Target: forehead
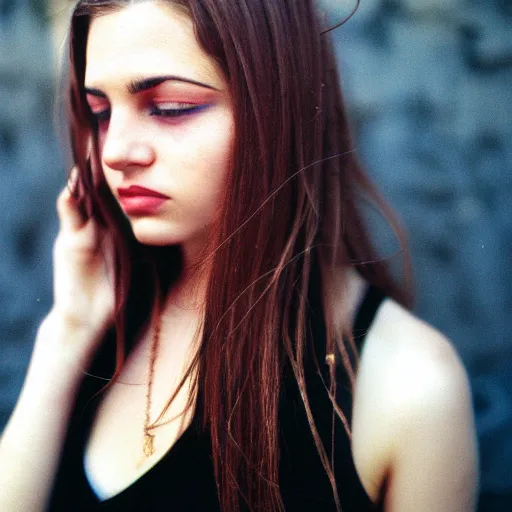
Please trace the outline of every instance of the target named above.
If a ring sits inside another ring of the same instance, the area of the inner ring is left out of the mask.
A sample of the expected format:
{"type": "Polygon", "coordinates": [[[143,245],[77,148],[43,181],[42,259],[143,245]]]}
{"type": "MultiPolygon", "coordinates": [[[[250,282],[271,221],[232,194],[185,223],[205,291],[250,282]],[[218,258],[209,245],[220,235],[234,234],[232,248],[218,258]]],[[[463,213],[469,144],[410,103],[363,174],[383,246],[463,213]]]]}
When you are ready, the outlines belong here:
{"type": "Polygon", "coordinates": [[[216,88],[223,89],[223,76],[215,63],[201,48],[195,38],[192,21],[183,13],[170,7],[151,2],[135,4],[93,19],[88,36],[86,56],[86,73],[85,82],[87,86],[107,89],[117,84],[127,82],[135,78],[162,75],[180,75],[200,81],[206,81],[216,88]]]}

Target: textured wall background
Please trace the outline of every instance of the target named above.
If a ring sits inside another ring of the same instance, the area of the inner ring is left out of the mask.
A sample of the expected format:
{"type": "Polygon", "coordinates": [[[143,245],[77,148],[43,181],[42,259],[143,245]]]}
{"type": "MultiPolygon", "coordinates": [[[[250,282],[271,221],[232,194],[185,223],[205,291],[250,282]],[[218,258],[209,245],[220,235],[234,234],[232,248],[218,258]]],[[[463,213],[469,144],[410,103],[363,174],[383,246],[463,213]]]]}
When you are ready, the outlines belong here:
{"type": "MultiPolygon", "coordinates": [[[[409,231],[417,288],[417,313],[447,334],[455,343],[471,375],[481,450],[482,492],[481,510],[512,510],[512,275],[510,268],[512,257],[512,0],[363,0],[359,11],[345,26],[334,33],[346,95],[354,121],[359,150],[366,167],[404,221],[409,231]]],[[[344,0],[344,9],[340,10],[338,1],[328,1],[333,21],[349,12],[352,2],[344,0]]]]}
{"type": "MultiPolygon", "coordinates": [[[[512,325],[512,212],[512,0],[363,0],[357,15],[334,34],[345,91],[354,124],[358,149],[368,170],[409,229],[418,292],[417,313],[447,334],[454,341],[471,375],[481,450],[482,490],[480,512],[499,512],[512,510],[512,354],[510,333],[512,325]]],[[[0,428],[6,422],[21,386],[37,326],[51,305],[51,248],[57,227],[54,209],[55,196],[63,184],[65,172],[52,128],[54,86],[52,80],[54,67],[50,20],[60,27],[67,16],[67,1],[53,0],[50,10],[39,0],[0,0],[0,187],[2,202],[0,221],[0,428]]],[[[324,0],[333,21],[349,13],[352,2],[347,0],[324,0]]],[[[58,31],[56,47],[62,38],[58,31]]]]}
{"type": "Polygon", "coordinates": [[[511,13],[504,2],[409,1],[363,1],[364,6],[347,26],[336,33],[346,92],[356,124],[360,150],[368,168],[401,213],[410,229],[419,274],[420,310],[459,339],[469,365],[494,349],[505,349],[503,326],[510,310],[512,296],[506,267],[512,246],[510,205],[512,148],[512,38],[511,13]],[[475,343],[473,332],[485,324],[485,343],[475,343]],[[444,289],[441,298],[437,287],[437,283],[444,289]],[[452,310],[454,318],[445,314],[452,310]]]}
{"type": "Polygon", "coordinates": [[[51,249],[56,230],[55,197],[64,175],[52,126],[52,104],[54,95],[51,39],[43,4],[33,1],[0,0],[0,195],[2,203],[0,214],[0,424],[4,424],[21,386],[37,325],[51,305],[51,249]]]}

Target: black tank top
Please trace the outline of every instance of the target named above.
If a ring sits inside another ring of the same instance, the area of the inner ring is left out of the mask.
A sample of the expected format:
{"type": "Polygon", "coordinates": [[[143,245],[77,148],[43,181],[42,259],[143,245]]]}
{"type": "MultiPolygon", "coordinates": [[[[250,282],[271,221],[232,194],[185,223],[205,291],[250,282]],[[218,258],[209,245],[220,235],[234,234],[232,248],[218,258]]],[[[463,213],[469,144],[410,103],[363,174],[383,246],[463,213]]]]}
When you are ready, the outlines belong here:
{"type": "MultiPolygon", "coordinates": [[[[210,437],[198,427],[200,423],[196,415],[189,426],[166,455],[143,476],[123,491],[109,499],[102,501],[96,496],[84,472],[84,455],[86,442],[100,397],[92,398],[104,385],[104,381],[86,376],[79,392],[74,413],[71,419],[48,510],[52,512],[69,511],[77,512],[94,511],[153,512],[167,510],[174,512],[220,512],[211,456],[210,437]]],[[[279,420],[281,458],[280,467],[280,488],[286,512],[315,512],[336,510],[331,486],[319,457],[294,377],[290,374],[284,378],[279,420]]],[[[382,511],[382,505],[373,503],[363,488],[354,466],[349,439],[341,422],[335,421],[334,470],[343,512],[382,511]]],[[[332,406],[312,357],[306,357],[305,366],[307,391],[318,432],[327,451],[331,456],[332,418],[332,406]]],[[[325,327],[322,313],[320,291],[313,286],[310,295],[311,331],[320,372],[327,383],[328,369],[325,363],[325,327]]],[[[376,287],[369,286],[356,314],[353,331],[359,351],[384,296],[376,287]]],[[[337,401],[350,423],[352,408],[352,395],[344,366],[338,365],[337,370],[337,401]]],[[[104,344],[91,368],[92,375],[111,376],[114,357],[113,344],[104,344]]]]}

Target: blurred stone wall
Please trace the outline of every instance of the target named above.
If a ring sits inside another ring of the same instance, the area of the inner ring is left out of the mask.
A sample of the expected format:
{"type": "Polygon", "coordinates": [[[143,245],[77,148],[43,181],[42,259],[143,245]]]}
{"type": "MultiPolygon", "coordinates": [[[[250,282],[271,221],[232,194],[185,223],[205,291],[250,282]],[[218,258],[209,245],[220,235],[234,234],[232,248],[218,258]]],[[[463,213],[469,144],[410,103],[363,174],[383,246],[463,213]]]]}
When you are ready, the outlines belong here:
{"type": "Polygon", "coordinates": [[[54,203],[57,189],[64,175],[58,152],[52,124],[54,95],[52,50],[44,5],[34,0],[0,0],[0,252],[0,428],[4,425],[21,386],[32,345],[36,327],[51,305],[51,249],[56,230],[56,224],[54,203]]]}
{"type": "MultiPolygon", "coordinates": [[[[511,354],[512,302],[511,279],[512,235],[511,195],[512,183],[512,0],[363,0],[356,16],[334,34],[345,93],[354,125],[358,149],[364,164],[409,230],[417,290],[417,313],[451,337],[471,374],[481,451],[482,489],[480,512],[512,511],[512,359],[511,354]]],[[[51,0],[51,10],[44,8],[42,0],[0,0],[0,187],[3,204],[0,214],[0,428],[4,425],[20,389],[38,323],[51,306],[51,248],[56,231],[54,200],[66,176],[52,127],[54,50],[61,46],[63,21],[67,19],[68,0],[51,0]],[[58,28],[52,45],[49,20],[58,28]]],[[[333,22],[348,13],[353,5],[351,0],[324,0],[333,22]]]]}
{"type": "MultiPolygon", "coordinates": [[[[333,32],[347,101],[351,112],[359,152],[367,169],[402,219],[409,232],[417,292],[417,313],[447,334],[454,342],[471,375],[481,452],[482,486],[481,510],[512,511],[512,200],[512,0],[363,0],[357,14],[342,28],[333,32]]],[[[328,0],[331,21],[335,21],[350,12],[353,1],[328,0]]]]}

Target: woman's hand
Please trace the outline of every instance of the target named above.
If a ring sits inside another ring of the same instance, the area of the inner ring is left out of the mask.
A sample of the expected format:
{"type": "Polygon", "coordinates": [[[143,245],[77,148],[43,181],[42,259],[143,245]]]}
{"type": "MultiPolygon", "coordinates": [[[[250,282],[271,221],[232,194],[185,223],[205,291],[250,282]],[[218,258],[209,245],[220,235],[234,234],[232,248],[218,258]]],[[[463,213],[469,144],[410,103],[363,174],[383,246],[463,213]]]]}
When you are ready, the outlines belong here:
{"type": "Polygon", "coordinates": [[[50,316],[69,332],[87,333],[87,336],[78,336],[78,339],[90,339],[90,346],[73,346],[73,339],[69,340],[67,347],[77,351],[77,357],[89,357],[95,349],[95,344],[113,321],[115,301],[114,278],[114,249],[112,236],[92,218],[83,213],[78,200],[71,192],[75,185],[77,170],[73,169],[69,183],[62,191],[57,200],[57,207],[60,223],[60,229],[55,242],[53,254],[54,262],[54,304],[50,316]]]}

